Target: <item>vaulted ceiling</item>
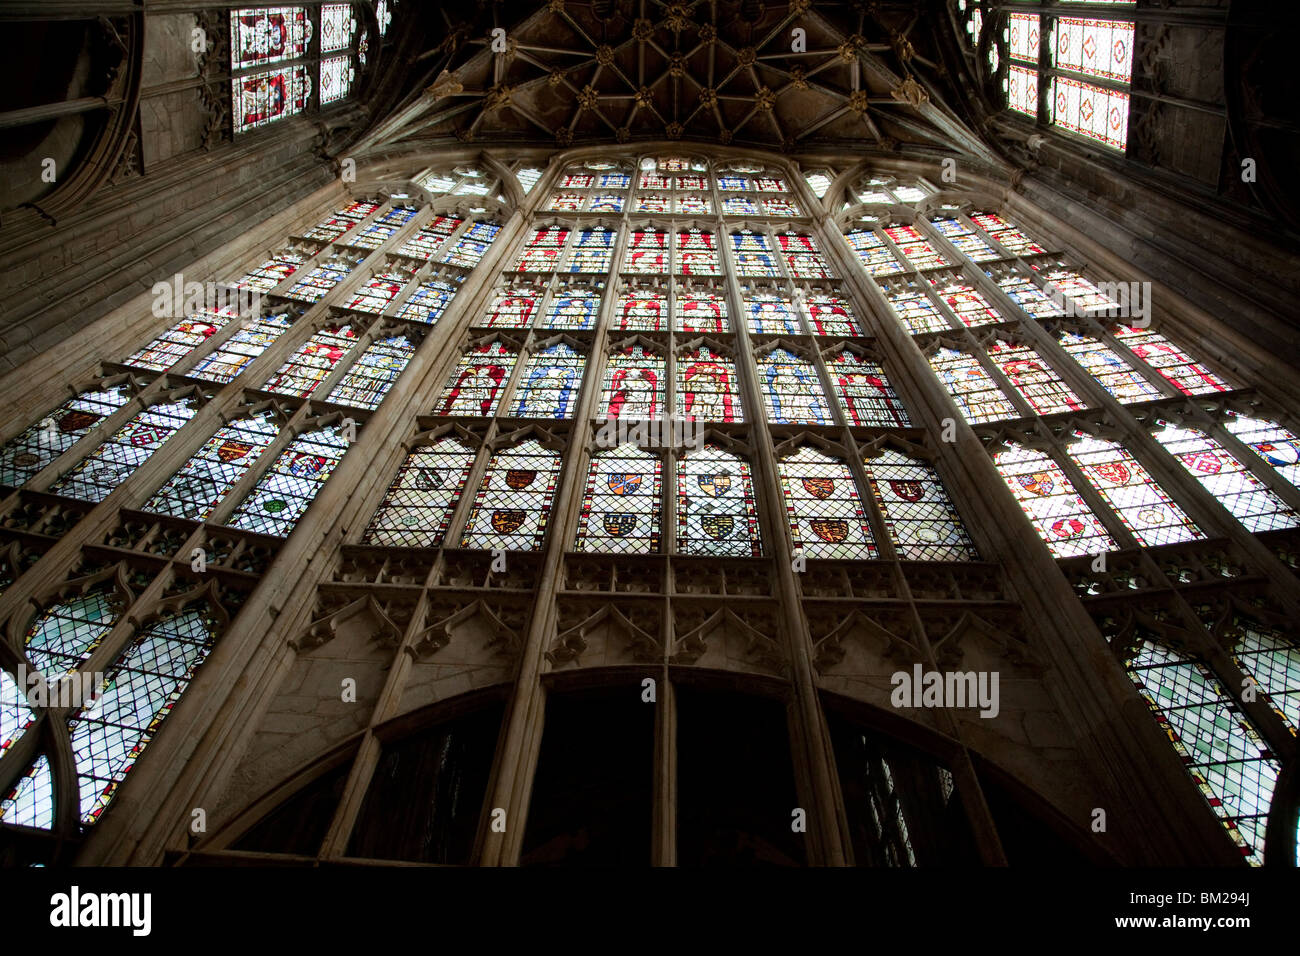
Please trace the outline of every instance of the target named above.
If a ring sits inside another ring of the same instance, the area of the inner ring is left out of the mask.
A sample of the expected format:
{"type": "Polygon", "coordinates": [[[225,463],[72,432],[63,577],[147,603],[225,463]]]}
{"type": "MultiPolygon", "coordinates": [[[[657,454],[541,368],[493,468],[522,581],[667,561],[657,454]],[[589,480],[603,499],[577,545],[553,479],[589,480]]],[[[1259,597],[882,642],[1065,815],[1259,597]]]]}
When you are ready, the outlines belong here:
{"type": "Polygon", "coordinates": [[[842,3],[758,0],[553,0],[531,4],[498,4],[475,9],[473,21],[459,20],[456,9],[441,5],[424,7],[427,35],[440,35],[445,68],[366,137],[370,148],[460,143],[527,143],[564,146],[645,138],[693,140],[791,150],[880,148],[952,151],[991,160],[988,149],[949,106],[955,91],[936,47],[936,27],[951,31],[945,4],[880,0],[842,3]]]}

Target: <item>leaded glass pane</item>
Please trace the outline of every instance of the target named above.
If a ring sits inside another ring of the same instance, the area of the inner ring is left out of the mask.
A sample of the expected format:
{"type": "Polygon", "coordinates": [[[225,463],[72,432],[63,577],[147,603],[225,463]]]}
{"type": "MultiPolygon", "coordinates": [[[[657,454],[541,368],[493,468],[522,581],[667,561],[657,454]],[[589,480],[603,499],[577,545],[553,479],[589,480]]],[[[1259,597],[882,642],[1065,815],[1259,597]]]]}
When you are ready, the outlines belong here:
{"type": "Polygon", "coordinates": [[[662,462],[657,455],[642,452],[630,443],[592,457],[574,547],[575,551],[606,553],[657,553],[660,549],[660,490],[662,462]]]}
{"type": "Polygon", "coordinates": [[[287,536],[327,481],[348,447],[346,439],[335,430],[319,430],[296,437],[275,460],[254,488],[225,523],[233,527],[270,535],[287,536]]]}
{"type": "Polygon", "coordinates": [[[417,447],[404,461],[364,534],[363,543],[376,546],[393,547],[436,547],[442,543],[455,505],[463,490],[475,458],[475,453],[456,439],[444,437],[427,446],[417,447]]]}
{"type": "Polygon", "coordinates": [[[561,461],[557,454],[544,448],[535,439],[529,439],[510,449],[504,449],[493,455],[466,524],[460,547],[468,548],[534,551],[541,549],[559,475],[561,461]]]}
{"type": "Polygon", "coordinates": [[[250,417],[236,420],[218,430],[144,505],[144,510],[195,520],[206,520],[222,499],[247,472],[278,435],[279,427],[273,413],[266,411],[250,417]]]}
{"type": "Polygon", "coordinates": [[[777,462],[794,550],[809,558],[850,559],[875,559],[877,553],[855,482],[847,464],[841,460],[822,453],[809,446],[805,446],[777,462]]]}
{"type": "Polygon", "coordinates": [[[100,502],[125,481],[169,438],[194,416],[196,409],[191,401],[184,401],[148,407],[139,413],[50,487],[51,492],[86,501],[100,502]]]}
{"type": "Polygon", "coordinates": [[[930,464],[913,459],[894,449],[886,449],[866,461],[865,465],[873,493],[900,558],[907,560],[961,561],[978,559],[978,555],[938,474],[930,464]]]}

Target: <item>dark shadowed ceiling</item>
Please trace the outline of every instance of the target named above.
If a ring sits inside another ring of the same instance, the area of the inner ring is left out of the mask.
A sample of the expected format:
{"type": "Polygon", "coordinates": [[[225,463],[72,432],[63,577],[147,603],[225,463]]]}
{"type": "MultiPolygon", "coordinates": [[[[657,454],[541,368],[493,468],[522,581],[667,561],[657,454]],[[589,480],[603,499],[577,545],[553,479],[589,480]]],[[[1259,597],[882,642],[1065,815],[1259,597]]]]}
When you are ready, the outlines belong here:
{"type": "Polygon", "coordinates": [[[936,27],[952,31],[945,4],[923,2],[829,2],[604,0],[554,0],[550,2],[467,5],[468,22],[453,6],[425,7],[427,35],[443,35],[447,67],[371,135],[369,146],[520,142],[562,146],[645,138],[693,140],[791,150],[909,146],[989,157],[983,146],[947,105],[954,93],[935,44],[936,27]]]}

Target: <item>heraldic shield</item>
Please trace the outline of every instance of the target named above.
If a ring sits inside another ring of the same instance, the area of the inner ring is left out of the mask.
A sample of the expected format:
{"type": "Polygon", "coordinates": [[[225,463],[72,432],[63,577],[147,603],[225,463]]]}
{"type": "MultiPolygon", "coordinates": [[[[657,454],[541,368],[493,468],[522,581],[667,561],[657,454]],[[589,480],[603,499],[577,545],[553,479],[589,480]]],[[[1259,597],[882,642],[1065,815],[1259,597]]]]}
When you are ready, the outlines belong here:
{"type": "Polygon", "coordinates": [[[537,476],[537,471],[533,469],[508,469],[505,475],[505,482],[508,487],[515,490],[521,490],[530,486],[537,476]]]}
{"type": "Polygon", "coordinates": [[[847,539],[849,527],[847,521],[840,519],[819,518],[810,520],[810,526],[813,531],[821,540],[831,543],[842,543],[847,539]]]}
{"type": "Polygon", "coordinates": [[[718,497],[727,492],[731,486],[731,477],[726,474],[706,474],[697,476],[697,484],[700,490],[712,497],[718,497]]]}
{"type": "Polygon", "coordinates": [[[735,527],[735,518],[731,515],[704,515],[701,519],[701,527],[705,534],[713,540],[723,540],[731,535],[735,527]]]}
{"type": "Polygon", "coordinates": [[[834,489],[834,481],[829,478],[808,478],[806,477],[802,479],[802,486],[815,498],[824,500],[830,497],[834,489]]]}
{"type": "Polygon", "coordinates": [[[526,512],[520,509],[499,509],[493,511],[490,517],[490,523],[493,530],[501,534],[513,534],[521,528],[525,520],[526,512]]]}
{"type": "Polygon", "coordinates": [[[621,496],[632,494],[639,488],[642,482],[642,475],[631,473],[615,473],[607,476],[606,483],[611,493],[621,496]]]}
{"type": "Polygon", "coordinates": [[[629,533],[637,526],[637,515],[630,513],[608,513],[603,516],[603,526],[606,533],[614,537],[623,537],[629,533]]]}

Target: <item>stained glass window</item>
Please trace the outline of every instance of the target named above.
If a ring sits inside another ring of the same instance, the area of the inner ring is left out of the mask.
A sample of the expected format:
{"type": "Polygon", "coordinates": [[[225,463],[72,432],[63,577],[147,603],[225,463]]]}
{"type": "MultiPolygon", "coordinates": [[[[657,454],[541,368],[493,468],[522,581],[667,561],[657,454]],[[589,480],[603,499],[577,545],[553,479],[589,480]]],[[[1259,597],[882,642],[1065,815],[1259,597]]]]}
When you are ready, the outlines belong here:
{"type": "Polygon", "coordinates": [[[640,451],[635,444],[628,443],[606,452],[592,456],[574,547],[575,551],[605,553],[657,553],[660,549],[660,491],[662,462],[658,456],[640,451]]]}
{"type": "Polygon", "coordinates": [[[1140,544],[1148,547],[1203,538],[1204,534],[1131,455],[1119,443],[1077,433],[1078,439],[1066,449],[1099,493],[1116,513],[1140,544]]]}
{"type": "Polygon", "coordinates": [[[683,215],[711,215],[713,211],[713,205],[711,199],[703,193],[684,193],[675,197],[673,201],[673,212],[683,215]]]}
{"type": "Polygon", "coordinates": [[[846,348],[828,359],[827,365],[835,390],[850,424],[860,426],[908,427],[910,422],[906,411],[878,363],[855,354],[851,349],[846,348]]]}
{"type": "Polygon", "coordinates": [[[1038,72],[1013,63],[1009,65],[1006,86],[1009,108],[1035,118],[1038,113],[1038,72]]]}
{"type": "Polygon", "coordinates": [[[516,266],[516,271],[552,272],[558,270],[559,259],[568,238],[569,229],[558,226],[545,226],[537,229],[529,238],[516,266]]]}
{"type": "Polygon", "coordinates": [[[676,363],[678,377],[676,393],[678,414],[684,419],[714,422],[738,422],[744,419],[741,400],[739,396],[735,365],[730,358],[716,354],[705,345],[682,353],[676,363]]]}
{"type": "Polygon", "coordinates": [[[87,593],[54,604],[40,615],[28,629],[25,642],[25,656],[47,680],[52,681],[77,671],[111,631],[121,612],[115,604],[117,596],[100,585],[87,593]]]}
{"type": "Polygon", "coordinates": [[[761,291],[747,294],[744,299],[745,312],[749,330],[756,334],[798,335],[803,332],[793,302],[782,294],[771,291],[761,291]]]}
{"type": "Polygon", "coordinates": [[[612,262],[616,234],[613,230],[603,227],[588,227],[577,231],[567,271],[586,273],[608,273],[612,262]]]}
{"type": "Polygon", "coordinates": [[[793,199],[786,197],[764,197],[760,200],[763,214],[769,216],[778,216],[787,217],[803,215],[801,208],[793,199]]]}
{"type": "Polygon", "coordinates": [[[978,262],[999,258],[1001,254],[995,250],[991,246],[960,218],[953,216],[932,218],[931,221],[938,231],[963,254],[972,260],[978,262]]]}
{"type": "Polygon", "coordinates": [[[770,422],[774,424],[811,424],[830,425],[832,421],[823,391],[814,366],[783,348],[777,347],[757,361],[760,382],[770,422]]]}
{"type": "Polygon", "coordinates": [[[308,274],[300,279],[283,294],[288,298],[311,303],[319,301],[340,282],[347,277],[354,267],[353,263],[340,259],[335,259],[331,263],[319,265],[308,274]]]}
{"type": "Polygon", "coordinates": [[[280,454],[226,523],[233,527],[269,535],[287,536],[328,479],[347,449],[348,443],[338,430],[321,429],[298,436],[280,454]]]}
{"type": "Polygon", "coordinates": [[[540,290],[534,287],[523,286],[503,288],[497,291],[493,301],[488,307],[483,317],[475,323],[476,326],[495,328],[523,328],[531,323],[541,297],[540,290]]]}
{"type": "Polygon", "coordinates": [[[357,28],[357,21],[352,15],[351,4],[324,4],[321,8],[321,51],[326,53],[345,49],[350,45],[357,28]]]}
{"type": "Polygon", "coordinates": [[[679,231],[676,236],[676,247],[675,270],[678,274],[713,276],[720,275],[719,255],[714,235],[710,232],[693,229],[688,231],[679,231]]]}
{"type": "Polygon", "coordinates": [[[196,409],[192,401],[182,401],[150,407],[140,412],[111,437],[59,479],[50,489],[54,493],[86,501],[101,502],[121,484],[169,438],[194,416],[196,409]]]}
{"type": "Polygon", "coordinates": [[[471,269],[477,266],[499,233],[501,228],[499,224],[483,221],[476,222],[455,240],[451,246],[441,257],[440,262],[463,268],[471,269]]]}
{"type": "Polygon", "coordinates": [[[1007,33],[1008,51],[1013,58],[1028,61],[1037,62],[1039,56],[1040,32],[1040,15],[1013,12],[1009,15],[1007,33]]]}
{"type": "Polygon", "coordinates": [[[221,500],[250,469],[279,433],[279,423],[269,410],[245,418],[237,419],[217,431],[146,503],[143,510],[201,521],[208,518],[221,500]]]}
{"type": "Polygon", "coordinates": [[[1002,316],[990,305],[985,297],[969,284],[954,276],[939,275],[931,278],[931,283],[939,297],[950,307],[960,321],[969,328],[1003,321],[1002,316]]]}
{"type": "Polygon", "coordinates": [[[975,357],[967,353],[941,346],[930,358],[930,364],[968,422],[975,423],[1020,417],[1019,412],[975,357]]]}
{"type": "Polygon", "coordinates": [[[442,543],[456,502],[462,492],[475,458],[475,452],[454,438],[444,437],[428,445],[418,447],[406,458],[364,534],[363,543],[382,547],[437,547],[442,543]]]}
{"type": "Polygon", "coordinates": [[[831,175],[825,172],[816,171],[805,174],[805,179],[813,193],[819,198],[823,198],[834,181],[831,175]]]}
{"type": "Polygon", "coordinates": [[[1245,860],[1255,866],[1262,863],[1267,815],[1280,766],[1248,719],[1204,663],[1147,640],[1128,663],[1129,674],[1194,781],[1239,848],[1245,860]]]}
{"type": "Polygon", "coordinates": [[[762,556],[762,547],[749,462],[712,444],[705,444],[701,449],[679,458],[677,465],[678,494],[677,515],[677,550],[683,554],[699,555],[762,556]]]}
{"type": "Polygon", "coordinates": [[[560,471],[560,457],[532,438],[512,448],[500,450],[493,455],[465,526],[461,547],[468,548],[534,551],[541,549],[560,471]]]}
{"type": "MultiPolygon", "coordinates": [[[[12,745],[36,721],[36,716],[29,706],[25,694],[27,688],[21,687],[7,671],[0,669],[0,759],[4,756],[12,745]]],[[[4,814],[0,811],[0,820],[4,820],[4,814]]]]}
{"type": "Polygon", "coordinates": [[[846,463],[806,445],[777,462],[794,550],[809,558],[848,559],[875,559],[877,554],[856,484],[846,463]]]}
{"type": "Polygon", "coordinates": [[[780,273],[770,240],[764,235],[747,230],[730,234],[736,265],[736,274],[745,277],[779,277],[780,273]]]}
{"type": "Polygon", "coordinates": [[[995,465],[1036,530],[1055,557],[1062,558],[1117,550],[1117,544],[1054,460],[1044,452],[1015,445],[993,456],[995,465]]]}
{"type": "Polygon", "coordinates": [[[1300,649],[1293,639],[1285,638],[1281,632],[1258,626],[1252,622],[1239,618],[1234,625],[1233,657],[1239,667],[1256,681],[1265,699],[1289,725],[1293,734],[1300,725],[1300,649]]]}
{"type": "Polygon", "coordinates": [[[1294,511],[1215,440],[1199,431],[1168,426],[1154,433],[1158,442],[1175,457],[1189,473],[1251,532],[1261,532],[1293,527],[1300,523],[1294,511]]]}
{"type": "Polygon", "coordinates": [[[345,308],[375,314],[380,313],[398,296],[405,285],[414,276],[414,271],[392,269],[376,273],[348,298],[345,308]]]}
{"type": "Polygon", "coordinates": [[[670,197],[666,194],[661,193],[657,194],[644,194],[638,197],[635,207],[635,212],[650,213],[668,213],[671,205],[670,197]]]}
{"type": "Polygon", "coordinates": [[[240,374],[246,366],[259,356],[286,331],[292,326],[287,313],[259,317],[245,326],[212,352],[198,361],[188,373],[189,377],[222,383],[228,382],[240,374]]]}
{"type": "Polygon", "coordinates": [[[1126,149],[1129,113],[1129,97],[1126,93],[1105,88],[1064,76],[1052,77],[1051,103],[1053,124],[1119,150],[1126,149]]]}
{"type": "Polygon", "coordinates": [[[803,297],[803,310],[814,334],[830,336],[861,336],[863,332],[853,313],[848,301],[836,294],[814,292],[803,297]]]}
{"type": "Polygon", "coordinates": [[[237,288],[266,293],[297,272],[303,263],[319,252],[318,247],[300,249],[291,247],[280,251],[237,280],[234,284],[237,288]]]}
{"type": "Polygon", "coordinates": [[[7,443],[0,452],[0,484],[16,487],[23,485],[33,476],[69,449],[93,428],[131,400],[131,391],[123,385],[107,389],[85,392],[66,402],[7,443]]]}
{"type": "Polygon", "coordinates": [[[580,211],[583,201],[583,194],[576,192],[558,192],[553,195],[547,208],[551,211],[580,211]]]}
{"type": "Polygon", "coordinates": [[[971,213],[970,220],[992,239],[1013,255],[1026,255],[1044,253],[1046,249],[1031,239],[1018,228],[999,215],[989,212],[971,213]]]}
{"type": "Polygon", "coordinates": [[[511,414],[517,417],[563,419],[572,417],[576,407],[586,359],[566,343],[560,342],[543,349],[529,358],[516,393],[511,414]]]}
{"type": "Polygon", "coordinates": [[[358,333],[349,325],[328,325],[319,330],[290,357],[271,377],[262,387],[265,391],[305,398],[311,395],[315,390],[356,343],[358,333]]]}
{"type": "Polygon", "coordinates": [[[942,254],[931,241],[923,236],[915,226],[899,224],[885,228],[884,232],[895,244],[912,268],[924,269],[951,264],[947,257],[942,254]]]}
{"type": "Polygon", "coordinates": [[[421,322],[432,325],[436,323],[445,311],[456,293],[456,287],[450,282],[440,279],[429,279],[419,285],[399,308],[396,314],[397,319],[421,322]]]}
{"type": "Polygon", "coordinates": [[[304,233],[305,238],[332,242],[353,228],[364,219],[379,209],[380,203],[371,201],[355,201],[304,233]]]}
{"type": "Polygon", "coordinates": [[[622,271],[630,273],[645,274],[667,274],[669,270],[669,235],[666,230],[654,229],[634,229],[630,235],[622,271]]]}
{"type": "Polygon", "coordinates": [[[722,202],[722,211],[725,216],[756,216],[760,215],[759,203],[756,199],[745,196],[726,196],[722,202]]]}
{"type": "Polygon", "coordinates": [[[212,648],[216,637],[216,622],[200,610],[190,609],[155,623],[142,633],[106,673],[102,696],[93,710],[77,712],[69,721],[72,752],[77,766],[82,824],[95,824],[107,807],[127,773],[172,710],[212,648]]]}
{"type": "Polygon", "coordinates": [[[348,238],[345,244],[371,250],[376,249],[390,238],[419,211],[413,206],[397,205],[390,209],[374,222],[363,229],[360,234],[348,238]]]}
{"type": "Polygon", "coordinates": [[[398,250],[398,254],[427,261],[434,257],[450,236],[461,224],[463,220],[454,216],[441,215],[436,217],[402,245],[398,250]]]}
{"type": "Polygon", "coordinates": [[[305,66],[291,66],[231,79],[232,110],[235,133],[241,133],[302,112],[307,106],[312,90],[312,79],[305,66]]]}
{"type": "MultiPolygon", "coordinates": [[[[1058,304],[1068,305],[1072,313],[1080,315],[1112,314],[1120,309],[1120,305],[1107,296],[1097,285],[1077,271],[1059,263],[1048,265],[1046,271],[1047,289],[1058,304]]],[[[1037,271],[1040,267],[1036,265],[1032,267],[1037,271]]]]}
{"type": "Polygon", "coordinates": [[[882,238],[876,231],[869,229],[855,229],[846,235],[847,240],[868,272],[873,276],[887,275],[903,271],[903,265],[893,254],[882,238]]]}
{"type": "Polygon", "coordinates": [[[568,288],[556,294],[551,300],[540,327],[546,329],[593,329],[601,305],[602,297],[601,292],[595,289],[583,288],[568,288]]]}
{"type": "Polygon", "coordinates": [[[912,334],[951,330],[951,325],[926,294],[915,288],[910,282],[906,285],[890,285],[885,288],[886,295],[891,306],[906,329],[912,334]]]}
{"type": "Polygon", "coordinates": [[[516,177],[520,185],[522,191],[526,196],[540,179],[544,172],[541,168],[533,167],[524,167],[515,170],[516,177]]]}
{"type": "Polygon", "coordinates": [[[345,99],[351,91],[356,71],[353,59],[349,56],[338,56],[322,60],[319,65],[319,98],[322,105],[345,99]]]}
{"type": "Polygon", "coordinates": [[[1060,332],[1059,337],[1062,348],[1110,393],[1119,401],[1125,403],[1149,401],[1163,397],[1161,392],[1138,371],[1134,369],[1117,353],[1094,338],[1069,332],[1060,332]]]}
{"type": "Polygon", "coordinates": [[[913,459],[894,449],[884,449],[877,456],[866,461],[866,469],[872,490],[898,554],[904,560],[964,561],[978,559],[978,555],[936,471],[929,463],[913,459]]]}
{"type": "Polygon", "coordinates": [[[834,274],[812,237],[806,234],[792,233],[783,233],[776,236],[783,257],[791,275],[797,278],[833,278],[834,274]]]}
{"type": "Polygon", "coordinates": [[[1047,363],[1029,346],[996,341],[986,351],[995,364],[1038,414],[1045,415],[1082,409],[1086,405],[1047,363]]]}
{"type": "Polygon", "coordinates": [[[1088,76],[1127,83],[1131,79],[1133,50],[1134,24],[1130,22],[1063,17],[1056,20],[1054,53],[1056,67],[1072,70],[1088,76]]]}
{"type": "Polygon", "coordinates": [[[48,830],[54,827],[54,783],[47,756],[41,755],[0,802],[0,821],[8,824],[48,830]]]}
{"type": "Polygon", "coordinates": [[[1118,326],[1114,332],[1116,339],[1129,348],[1134,355],[1148,364],[1184,394],[1192,395],[1231,390],[1231,385],[1180,349],[1159,333],[1151,330],[1142,330],[1126,326],[1118,326]]]}
{"type": "Polygon", "coordinates": [[[304,7],[273,7],[265,9],[244,9],[230,11],[232,70],[265,65],[299,58],[306,55],[312,34],[312,24],[304,7]]]}
{"type": "Polygon", "coordinates": [[[498,340],[473,346],[463,356],[448,381],[434,411],[438,415],[490,416],[494,413],[502,391],[517,360],[517,354],[498,340]]]}
{"type": "Polygon", "coordinates": [[[330,402],[366,409],[377,408],[409,362],[416,348],[405,336],[397,335],[376,340],[361,354],[325,399],[330,402]]]}
{"type": "Polygon", "coordinates": [[[1230,413],[1224,423],[1227,430],[1247,445],[1276,470],[1278,474],[1293,485],[1300,487],[1300,441],[1294,433],[1274,422],[1230,413]]]}
{"type": "Polygon", "coordinates": [[[727,306],[725,297],[721,293],[708,289],[683,289],[676,294],[675,323],[675,331],[690,333],[721,333],[730,331],[727,321],[727,306]]]}
{"type": "Polygon", "coordinates": [[[651,331],[659,331],[667,328],[667,294],[651,288],[629,287],[619,295],[612,327],[620,330],[651,331]]]}
{"type": "Polygon", "coordinates": [[[641,344],[633,344],[611,354],[605,371],[603,392],[601,404],[603,417],[628,420],[660,418],[664,409],[665,362],[662,357],[646,352],[641,344]]]}
{"type": "Polygon", "coordinates": [[[1064,311],[1059,301],[1051,297],[1030,278],[1013,273],[999,277],[997,281],[1000,288],[1025,312],[1032,317],[1039,319],[1064,315],[1064,311]]]}

